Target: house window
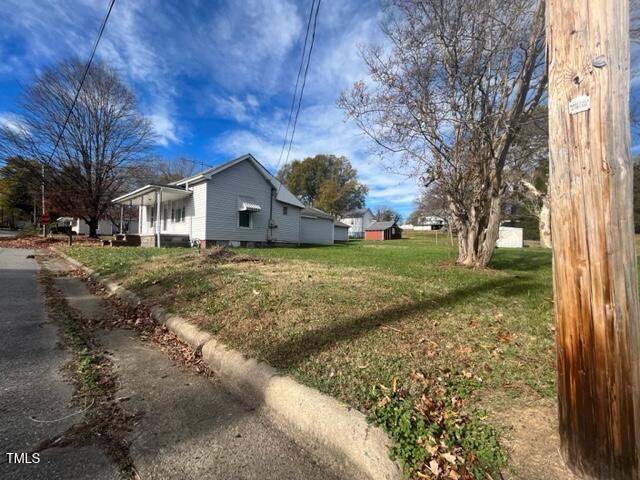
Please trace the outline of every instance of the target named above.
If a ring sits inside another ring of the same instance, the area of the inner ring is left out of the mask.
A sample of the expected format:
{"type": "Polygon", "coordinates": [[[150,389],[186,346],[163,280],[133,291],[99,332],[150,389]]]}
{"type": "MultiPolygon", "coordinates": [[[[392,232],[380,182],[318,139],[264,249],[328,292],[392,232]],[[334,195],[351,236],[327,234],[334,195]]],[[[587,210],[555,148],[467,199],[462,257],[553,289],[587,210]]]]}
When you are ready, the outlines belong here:
{"type": "Polygon", "coordinates": [[[253,212],[247,211],[239,211],[238,214],[238,226],[241,228],[252,228],[252,218],[251,213],[253,212]]]}
{"type": "Polygon", "coordinates": [[[173,210],[172,211],[172,219],[175,223],[184,222],[185,218],[185,210],[186,210],[184,206],[182,206],[173,210]]]}
{"type": "Polygon", "coordinates": [[[283,206],[283,215],[288,215],[288,208],[287,206],[283,206]]]}

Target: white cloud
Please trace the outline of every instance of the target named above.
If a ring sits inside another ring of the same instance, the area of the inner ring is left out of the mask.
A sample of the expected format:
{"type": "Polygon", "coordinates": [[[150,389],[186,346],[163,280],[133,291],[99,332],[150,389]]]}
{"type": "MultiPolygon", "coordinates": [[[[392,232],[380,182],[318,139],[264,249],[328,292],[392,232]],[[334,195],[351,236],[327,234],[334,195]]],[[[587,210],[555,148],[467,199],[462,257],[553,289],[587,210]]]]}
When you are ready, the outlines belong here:
{"type": "Polygon", "coordinates": [[[22,121],[21,117],[9,112],[0,112],[0,125],[17,134],[26,133],[27,131],[27,127],[22,121]]]}
{"type": "MultiPolygon", "coordinates": [[[[328,153],[346,156],[357,170],[361,181],[370,187],[367,204],[373,208],[383,205],[405,206],[405,211],[418,195],[419,188],[415,181],[404,176],[393,174],[386,170],[377,158],[370,153],[368,141],[353,124],[344,122],[342,113],[334,104],[319,104],[304,109],[301,113],[289,161],[321,153],[328,153]]],[[[279,111],[270,116],[262,115],[245,128],[230,130],[215,139],[213,145],[215,151],[229,157],[234,157],[244,153],[252,153],[262,163],[273,171],[277,169],[284,134],[286,127],[286,117],[279,111]]]]}
{"type": "Polygon", "coordinates": [[[148,116],[156,135],[156,141],[158,145],[167,146],[171,143],[180,143],[180,141],[175,123],[171,119],[171,118],[164,113],[155,113],[148,116]]]}
{"type": "Polygon", "coordinates": [[[239,123],[248,121],[255,115],[259,105],[259,103],[255,96],[249,94],[245,96],[244,101],[233,95],[227,97],[213,96],[213,106],[216,113],[220,116],[232,119],[239,123]]]}
{"type": "MultiPolygon", "coordinates": [[[[213,141],[215,151],[230,156],[250,151],[273,170],[276,166],[280,153],[302,46],[310,2],[287,0],[260,0],[207,2],[189,1],[174,3],[157,0],[119,0],[114,8],[98,51],[98,58],[116,67],[141,100],[141,108],[149,117],[158,136],[158,145],[168,147],[182,143],[187,132],[194,144],[213,141]],[[225,119],[231,121],[216,139],[196,137],[199,121],[216,123],[212,132],[218,132],[225,119]]],[[[334,105],[339,93],[358,79],[366,77],[366,68],[358,52],[358,45],[381,43],[378,2],[374,1],[323,2],[318,21],[318,30],[303,105],[291,154],[292,159],[324,152],[347,156],[358,170],[361,180],[370,185],[369,205],[402,203],[417,193],[415,183],[400,176],[389,174],[368,151],[369,143],[353,125],[343,121],[343,113],[334,105]]],[[[86,58],[107,4],[99,0],[53,0],[44,7],[42,3],[23,0],[3,0],[0,4],[0,30],[19,39],[22,47],[6,53],[0,39],[0,75],[9,74],[26,82],[43,67],[70,55],[86,58]]]]}

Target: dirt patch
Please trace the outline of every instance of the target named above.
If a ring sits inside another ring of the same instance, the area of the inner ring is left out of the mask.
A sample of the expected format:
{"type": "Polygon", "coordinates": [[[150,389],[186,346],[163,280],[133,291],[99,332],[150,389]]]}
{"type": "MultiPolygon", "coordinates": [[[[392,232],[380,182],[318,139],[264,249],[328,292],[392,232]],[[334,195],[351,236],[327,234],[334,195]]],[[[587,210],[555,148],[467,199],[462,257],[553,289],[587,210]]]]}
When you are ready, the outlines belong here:
{"type": "Polygon", "coordinates": [[[509,470],[503,473],[505,480],[544,480],[555,479],[580,480],[566,466],[561,458],[557,419],[557,408],[554,401],[547,399],[530,402],[521,401],[514,407],[502,413],[500,421],[507,429],[503,438],[503,442],[510,450],[511,460],[509,470]]]}

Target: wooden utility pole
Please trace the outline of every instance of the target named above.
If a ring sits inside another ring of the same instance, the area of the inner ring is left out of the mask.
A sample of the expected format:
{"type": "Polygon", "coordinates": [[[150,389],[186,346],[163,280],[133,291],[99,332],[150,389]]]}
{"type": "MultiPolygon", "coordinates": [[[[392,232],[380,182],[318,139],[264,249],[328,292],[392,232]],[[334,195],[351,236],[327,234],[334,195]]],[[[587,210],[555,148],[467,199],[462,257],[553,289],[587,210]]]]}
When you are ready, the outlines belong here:
{"type": "Polygon", "coordinates": [[[570,467],[587,478],[604,479],[639,479],[639,364],[640,346],[637,281],[632,204],[632,165],[630,156],[629,107],[629,0],[547,0],[547,31],[549,75],[550,190],[552,214],[553,268],[557,338],[559,421],[563,456],[570,467]]]}

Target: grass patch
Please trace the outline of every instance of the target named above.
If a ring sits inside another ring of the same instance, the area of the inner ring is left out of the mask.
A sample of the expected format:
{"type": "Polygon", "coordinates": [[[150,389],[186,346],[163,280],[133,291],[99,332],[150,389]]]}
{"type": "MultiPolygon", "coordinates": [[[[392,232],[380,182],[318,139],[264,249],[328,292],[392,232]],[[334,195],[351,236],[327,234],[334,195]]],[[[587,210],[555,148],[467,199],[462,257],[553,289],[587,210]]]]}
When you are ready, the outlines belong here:
{"type": "Polygon", "coordinates": [[[555,394],[555,351],[552,313],[551,252],[541,249],[498,250],[490,270],[473,270],[454,267],[455,254],[445,235],[415,234],[405,239],[386,242],[355,241],[348,244],[322,247],[241,249],[231,256],[215,252],[201,255],[189,250],[125,248],[113,249],[74,247],[64,251],[96,270],[121,280],[125,286],[179,314],[188,316],[231,346],[266,361],[307,384],[361,410],[387,429],[395,441],[396,451],[410,475],[429,474],[432,460],[444,472],[455,467],[461,479],[501,470],[506,458],[498,440],[500,432],[490,424],[482,409],[500,410],[509,407],[515,398],[548,397],[555,394]],[[424,397],[437,404],[432,416],[424,406],[424,397]],[[434,412],[444,415],[452,421],[442,421],[434,412]]]}

